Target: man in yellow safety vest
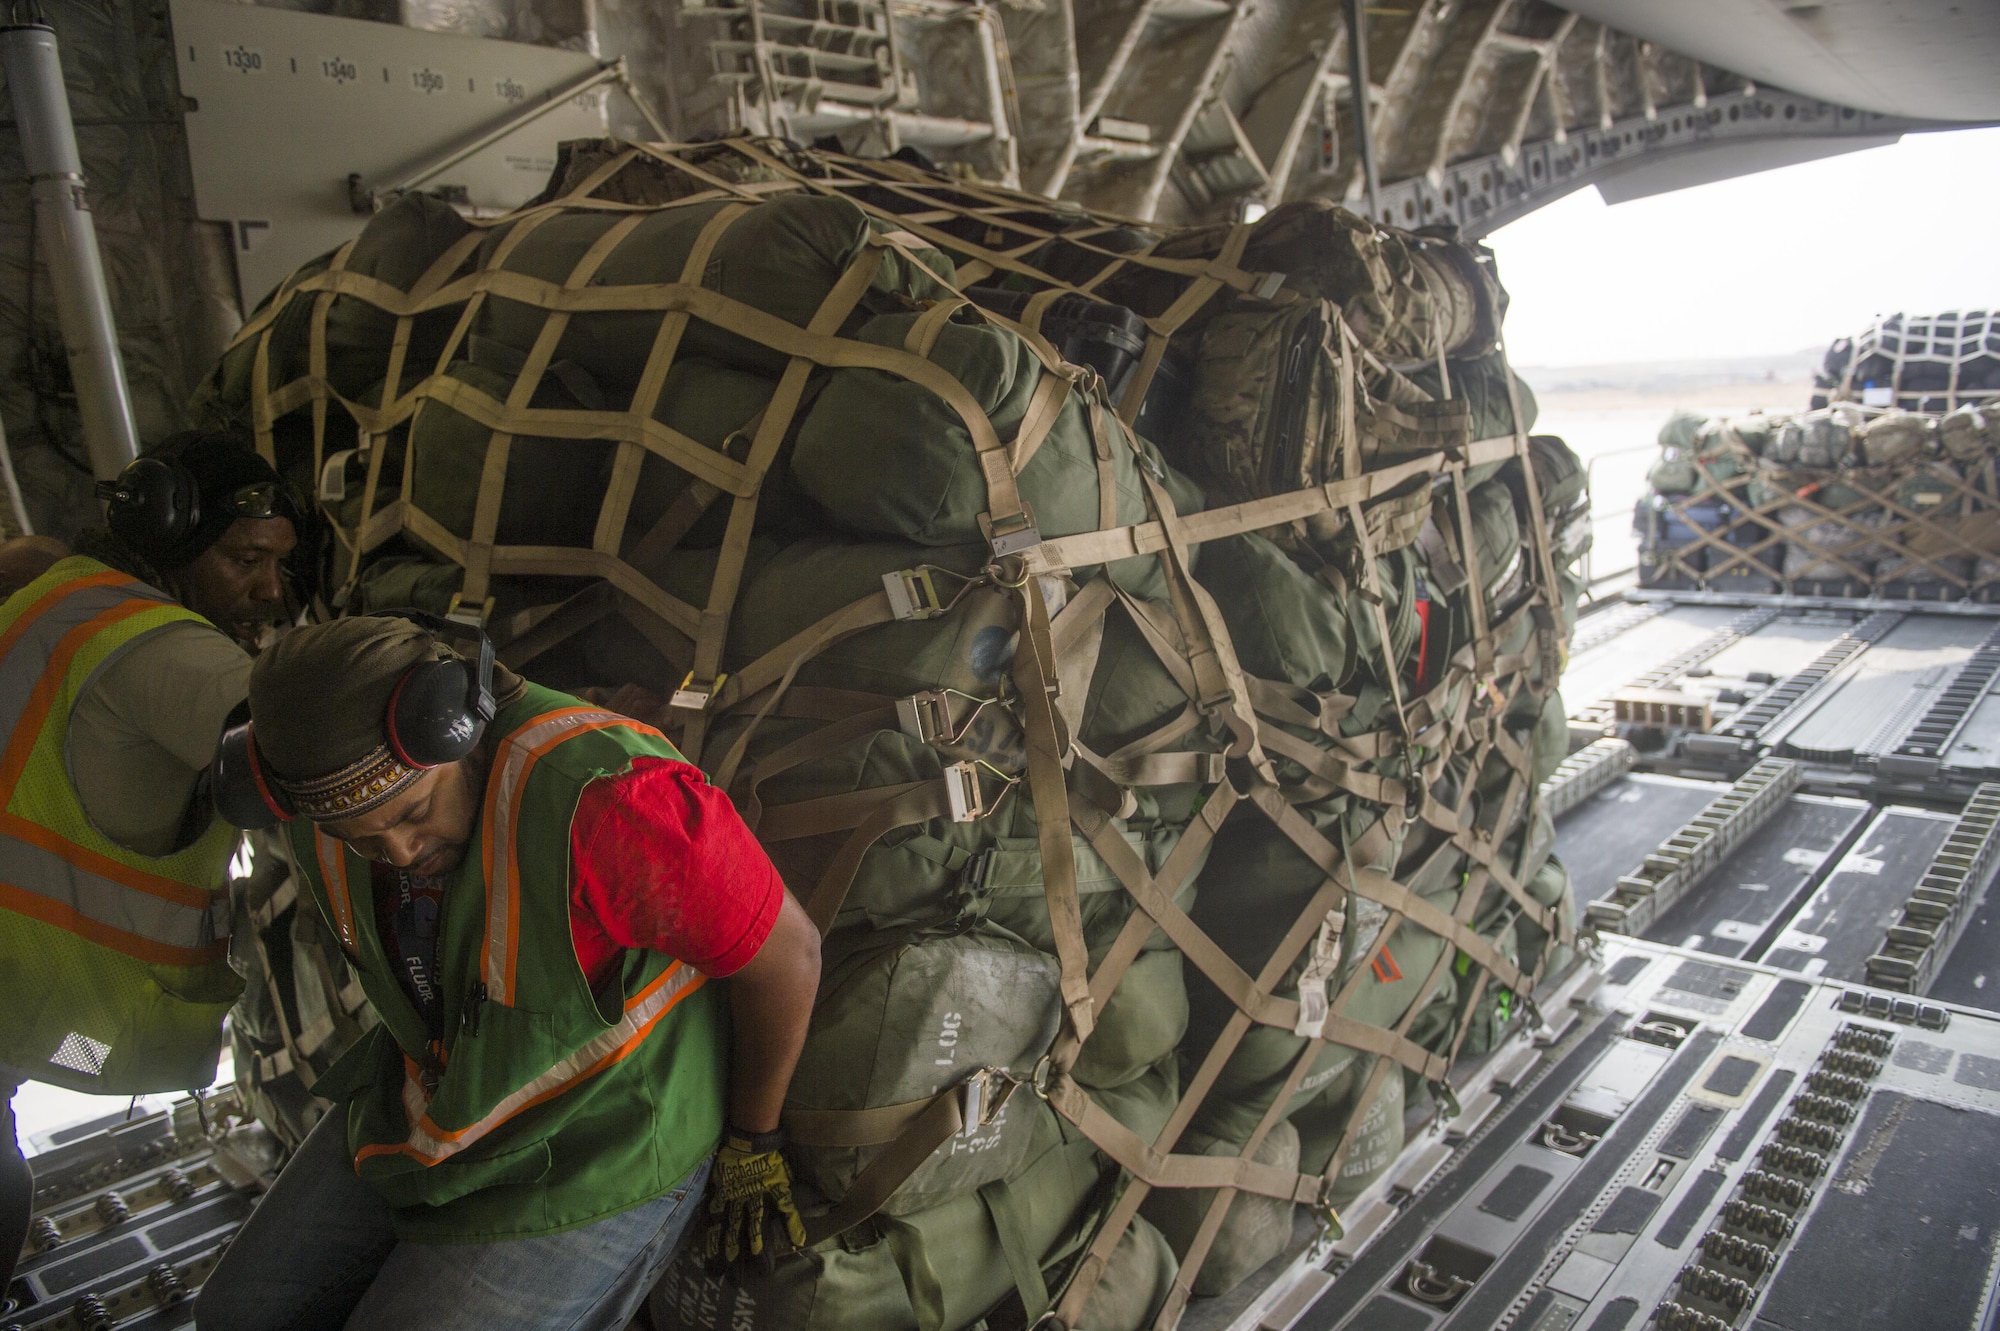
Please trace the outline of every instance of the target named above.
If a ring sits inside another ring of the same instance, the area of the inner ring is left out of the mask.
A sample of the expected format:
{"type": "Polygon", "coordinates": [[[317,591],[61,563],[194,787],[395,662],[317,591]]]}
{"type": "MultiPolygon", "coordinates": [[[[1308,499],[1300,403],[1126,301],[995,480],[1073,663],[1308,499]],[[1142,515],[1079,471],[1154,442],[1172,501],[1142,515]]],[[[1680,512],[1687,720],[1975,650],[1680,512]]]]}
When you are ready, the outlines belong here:
{"type": "MultiPolygon", "coordinates": [[[[0,1290],[10,1276],[29,1218],[33,1182],[15,1136],[11,1100],[20,1081],[39,1080],[90,1093],[126,1095],[207,1085],[213,1080],[225,1016],[242,985],[228,965],[227,866],[238,844],[238,833],[214,815],[203,778],[228,717],[246,698],[251,645],[286,608],[283,566],[297,548],[307,515],[275,471],[238,435],[189,434],[172,437],[99,488],[110,528],[78,538],[79,553],[59,559],[0,604],[0,893],[0,1166],[0,1290]]],[[[13,562],[34,561],[37,550],[17,550],[13,562]]]]}

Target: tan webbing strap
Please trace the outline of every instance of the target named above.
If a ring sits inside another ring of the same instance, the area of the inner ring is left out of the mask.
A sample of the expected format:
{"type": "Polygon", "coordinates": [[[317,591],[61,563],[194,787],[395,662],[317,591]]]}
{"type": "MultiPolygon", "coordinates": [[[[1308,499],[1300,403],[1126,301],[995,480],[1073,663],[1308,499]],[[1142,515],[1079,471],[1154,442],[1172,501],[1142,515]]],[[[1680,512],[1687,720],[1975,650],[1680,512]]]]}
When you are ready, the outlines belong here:
{"type": "MultiPolygon", "coordinates": [[[[1356,1099],[1340,1141],[1321,1176],[1326,1189],[1331,1192],[1359,1137],[1361,1127],[1380,1090],[1381,1084],[1395,1068],[1389,1060],[1378,1058],[1356,1099]]],[[[1423,983],[1415,990],[1415,997],[1395,1028],[1396,1035],[1404,1035],[1426,1006],[1425,1001],[1444,977],[1453,961],[1453,953],[1448,949],[1442,952],[1423,983]]],[[[1335,1005],[1337,1010],[1370,974],[1374,955],[1379,955],[1402,922],[1401,917],[1392,914],[1379,936],[1368,963],[1357,967],[1349,985],[1335,1005]]],[[[1420,1074],[1428,1081],[1444,1081],[1449,1065],[1447,1058],[1434,1055],[1434,1071],[1420,1074]]]]}
{"type": "Polygon", "coordinates": [[[1313,779],[1306,784],[1313,789],[1313,798],[1321,798],[1335,790],[1343,790],[1374,803],[1400,807],[1407,800],[1407,788],[1399,781],[1356,770],[1321,748],[1279,729],[1264,729],[1262,740],[1268,752],[1282,756],[1306,768],[1313,779]]]}
{"type": "Polygon", "coordinates": [[[729,677],[712,706],[726,710],[772,686],[792,673],[802,660],[852,634],[873,626],[893,622],[896,616],[885,591],[875,591],[850,603],[799,631],[729,677]]]}
{"type": "Polygon", "coordinates": [[[1459,556],[1468,580],[1466,597],[1472,621],[1472,643],[1478,680],[1482,682],[1493,678],[1493,644],[1486,609],[1487,590],[1478,550],[1477,534],[1472,520],[1466,474],[1463,468],[1455,465],[1450,468],[1455,518],[1459,529],[1459,556]]]}
{"type": "Polygon", "coordinates": [[[1559,587],[1540,489],[1539,478],[1533,463],[1532,449],[1522,414],[1519,392],[1507,353],[1503,329],[1496,324],[1496,336],[1513,424],[1517,455],[1520,461],[1528,504],[1533,542],[1545,597],[1553,599],[1557,596],[1559,587]]]}
{"type": "MultiPolygon", "coordinates": [[[[594,549],[617,554],[644,457],[644,447],[631,439],[618,444],[612,477],[607,487],[593,541],[594,549]]],[[[642,418],[652,417],[690,318],[685,311],[672,311],[663,315],[627,411],[642,418]]],[[[679,276],[681,283],[699,284],[713,253],[728,229],[748,211],[751,205],[737,201],[718,209],[696,236],[679,276]]],[[[701,482],[695,480],[690,488],[701,487],[701,482]]],[[[702,503],[712,502],[712,493],[702,503]]],[[[676,500],[690,497],[685,493],[676,500]]]]}
{"type": "MultiPolygon", "coordinates": [[[[467,605],[478,606],[485,602],[493,569],[493,553],[509,456],[514,439],[513,431],[496,428],[488,448],[476,502],[471,534],[463,549],[465,573],[459,594],[467,605]]],[[[545,319],[526,361],[511,387],[504,409],[511,415],[526,408],[540,385],[571,316],[557,311],[545,319]]],[[[587,285],[601,265],[645,219],[645,214],[635,213],[613,224],[588,247],[566,278],[570,287],[587,285]]],[[[414,473],[414,464],[405,469],[414,473]]]]}
{"type": "Polygon", "coordinates": [[[807,1221],[807,1247],[812,1247],[853,1227],[879,1210],[901,1184],[943,1144],[964,1128],[960,1093],[954,1087],[935,1097],[892,1144],[870,1161],[831,1210],[807,1221]]]}
{"type": "Polygon", "coordinates": [[[1089,687],[1101,650],[1107,610],[1117,600],[1115,586],[1102,573],[1073,595],[1050,622],[1050,640],[1057,673],[1058,692],[1055,705],[1068,735],[1080,733],[1089,687]]]}
{"type": "Polygon", "coordinates": [[[945,325],[958,310],[972,307],[967,298],[960,297],[955,299],[939,301],[934,304],[913,322],[904,340],[904,349],[915,355],[928,359],[945,325]]]}
{"type": "Polygon", "coordinates": [[[732,677],[711,703],[711,712],[729,707],[737,700],[769,692],[761,707],[714,768],[715,784],[725,789],[732,785],[738,768],[758,728],[783,697],[799,669],[826,648],[863,629],[894,619],[886,593],[878,590],[825,617],[768,652],[732,677]]]}
{"type": "Polygon", "coordinates": [[[1089,396],[1088,417],[1094,456],[1098,497],[1098,527],[1103,530],[1117,526],[1117,480],[1111,443],[1107,432],[1109,428],[1101,392],[1093,390],[1089,396]]]}
{"type": "Polygon", "coordinates": [[[897,713],[892,700],[885,705],[878,699],[875,706],[844,717],[785,745],[765,756],[753,766],[740,794],[730,792],[745,823],[754,832],[759,829],[763,809],[760,791],[765,782],[803,763],[828,754],[842,746],[876,731],[896,727],[897,713]]]}
{"type": "MultiPolygon", "coordinates": [[[[1045,370],[1035,388],[1015,438],[1006,445],[1006,460],[1012,476],[1018,477],[1042,446],[1084,373],[1073,367],[1061,366],[1053,370],[1045,370]]],[[[992,517],[996,523],[1001,519],[995,512],[992,517]]],[[[987,465],[982,458],[982,470],[987,465]]]]}
{"type": "Polygon", "coordinates": [[[1326,313],[1338,328],[1339,350],[1338,357],[1341,437],[1344,478],[1355,478],[1364,474],[1357,417],[1355,362],[1355,340],[1352,331],[1338,311],[1328,303],[1326,313]]]}
{"type": "Polygon", "coordinates": [[[1088,981],[1088,948],[1084,937],[1078,899],[1074,847],[1069,834],[1072,813],[1062,764],[1068,747],[1067,736],[1059,737],[1054,695],[1057,681],[1046,603],[1033,579],[1026,576],[1015,598],[1020,609],[1019,642],[1014,655],[1013,677],[1020,695],[1027,757],[1026,778],[1037,821],[1045,901],[1058,960],[1068,1028],[1079,1042],[1087,1039],[1096,1021],[1088,981]]]}
{"type": "MultiPolygon", "coordinates": [[[[1523,977],[1519,970],[1499,954],[1492,944],[1394,879],[1350,864],[1347,868],[1352,890],[1456,945],[1476,963],[1498,973],[1511,986],[1523,977]]],[[[1330,876],[1345,862],[1337,847],[1283,799],[1275,789],[1259,788],[1249,796],[1307,857],[1330,876]]]]}
{"type": "Polygon", "coordinates": [[[816,1148],[840,1148],[885,1145],[897,1140],[936,1103],[937,1095],[916,1100],[855,1110],[830,1110],[785,1108],[782,1118],[791,1144],[816,1148]]]}
{"type": "MultiPolygon", "coordinates": [[[[698,635],[689,683],[695,690],[707,694],[710,705],[691,711],[682,733],[682,749],[690,761],[698,762],[706,730],[715,713],[714,698],[730,623],[754,529],[756,492],[735,498],[698,635]]],[[[813,362],[796,354],[789,362],[766,408],[744,469],[758,486],[776,458],[804,395],[813,362]]],[[[829,341],[868,290],[883,263],[884,249],[871,243],[833,286],[804,331],[811,338],[829,341]]],[[[794,663],[786,673],[787,681],[798,664],[794,663]]]]}
{"type": "Polygon", "coordinates": [[[1248,697],[1248,689],[1221,612],[1210,593],[1191,575],[1192,561],[1186,531],[1166,490],[1143,464],[1136,469],[1167,538],[1168,557],[1162,561],[1178,623],[1188,640],[1187,659],[1199,690],[1191,695],[1203,713],[1219,716],[1235,738],[1230,754],[1246,758],[1263,779],[1273,780],[1269,762],[1259,743],[1258,728],[1248,697]]]}
{"type": "Polygon", "coordinates": [[[1048,1089],[1048,1102],[1130,1174],[1147,1185],[1198,1188],[1232,1188],[1285,1201],[1317,1204],[1320,1194],[1319,1178],[1240,1157],[1177,1155],[1162,1153],[1095,1103],[1086,1090],[1072,1079],[1064,1077],[1053,1082],[1048,1089]]]}
{"type": "Polygon", "coordinates": [[[1384,681],[1387,685],[1402,734],[1407,738],[1410,732],[1410,725],[1386,608],[1386,599],[1382,589],[1377,556],[1359,504],[1349,507],[1349,525],[1360,548],[1369,594],[1364,598],[1370,606],[1375,623],[1384,666],[1384,681]]]}

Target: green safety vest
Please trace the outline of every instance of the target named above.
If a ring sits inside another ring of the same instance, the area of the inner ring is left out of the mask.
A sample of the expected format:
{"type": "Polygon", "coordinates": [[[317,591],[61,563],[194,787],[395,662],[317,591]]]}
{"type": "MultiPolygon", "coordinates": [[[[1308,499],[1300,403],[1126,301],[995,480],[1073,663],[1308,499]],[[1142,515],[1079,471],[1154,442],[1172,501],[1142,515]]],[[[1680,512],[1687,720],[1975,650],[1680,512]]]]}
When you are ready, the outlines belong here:
{"type": "Polygon", "coordinates": [[[8,732],[0,773],[0,1061],[41,1080],[89,1093],[126,1094],[208,1086],[214,1079],[224,1017],[243,985],[227,963],[229,908],[225,876],[239,833],[216,818],[193,844],[163,857],[138,854],[110,840],[91,824],[70,775],[68,745],[71,711],[98,674],[141,638],[179,622],[208,622],[139,580],[81,556],[63,560],[0,606],[0,713],[8,732]]]}
{"type": "Polygon", "coordinates": [[[353,962],[382,1022],[314,1084],[315,1093],[346,1105],[348,1139],[357,1172],[390,1201],[402,1236],[432,1241],[479,1241],[544,1234],[588,1223],[654,1199],[674,1187],[714,1149],[722,1132],[726,1061],[722,997],[692,966],[653,952],[626,951],[616,992],[593,994],[576,956],[570,928],[570,827],[583,788],[597,778],[627,771],[637,756],[680,757],[658,731],[531,685],[490,724],[492,758],[476,834],[478,845],[450,876],[444,893],[439,966],[444,1012],[443,1035],[434,1044],[379,935],[370,862],[303,820],[291,824],[296,860],[318,905],[353,962]]]}

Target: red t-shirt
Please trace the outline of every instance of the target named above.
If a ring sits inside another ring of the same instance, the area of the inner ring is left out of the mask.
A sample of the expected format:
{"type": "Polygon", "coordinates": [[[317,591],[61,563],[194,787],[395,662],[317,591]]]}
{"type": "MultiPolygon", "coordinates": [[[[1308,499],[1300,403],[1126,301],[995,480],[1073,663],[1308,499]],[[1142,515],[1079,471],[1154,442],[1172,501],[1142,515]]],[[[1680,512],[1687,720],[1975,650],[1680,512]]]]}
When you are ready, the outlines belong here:
{"type": "MultiPolygon", "coordinates": [[[[711,977],[729,976],[754,957],[773,927],[785,892],[780,875],[724,793],[708,784],[698,768],[665,758],[639,757],[629,772],[590,783],[582,794],[571,824],[570,925],[575,954],[593,988],[610,976],[622,950],[643,948],[685,961],[711,977]]],[[[395,869],[379,864],[374,866],[378,922],[389,956],[397,957],[395,869]]]]}

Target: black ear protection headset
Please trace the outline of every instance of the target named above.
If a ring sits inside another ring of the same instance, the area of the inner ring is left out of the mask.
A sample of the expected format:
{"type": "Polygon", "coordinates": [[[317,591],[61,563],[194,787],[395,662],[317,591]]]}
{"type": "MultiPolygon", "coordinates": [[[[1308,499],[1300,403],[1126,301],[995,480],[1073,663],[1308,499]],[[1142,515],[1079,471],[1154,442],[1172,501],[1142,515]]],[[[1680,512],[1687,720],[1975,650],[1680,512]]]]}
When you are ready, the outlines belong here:
{"type": "Polygon", "coordinates": [[[128,464],[114,480],[97,483],[96,496],[107,503],[107,522],[115,536],[151,563],[170,558],[199,523],[202,514],[200,488],[192,472],[176,458],[146,455],[128,464]]]}
{"type": "MultiPolygon", "coordinates": [[[[386,741],[393,755],[406,766],[420,771],[462,760],[475,751],[496,711],[492,687],[494,652],[490,639],[480,630],[470,629],[478,638],[477,662],[459,658],[420,661],[403,675],[390,696],[383,721],[386,741]]],[[[264,765],[256,747],[252,721],[225,730],[209,779],[216,811],[227,822],[246,831],[268,828],[298,815],[293,803],[264,765]]],[[[398,609],[379,613],[412,621],[439,638],[468,627],[420,610],[398,609]]]]}

